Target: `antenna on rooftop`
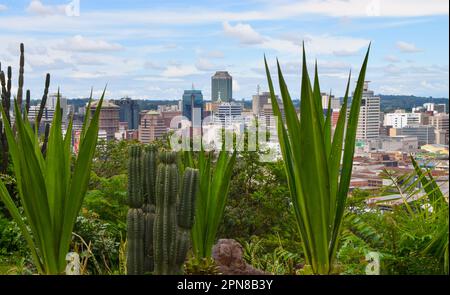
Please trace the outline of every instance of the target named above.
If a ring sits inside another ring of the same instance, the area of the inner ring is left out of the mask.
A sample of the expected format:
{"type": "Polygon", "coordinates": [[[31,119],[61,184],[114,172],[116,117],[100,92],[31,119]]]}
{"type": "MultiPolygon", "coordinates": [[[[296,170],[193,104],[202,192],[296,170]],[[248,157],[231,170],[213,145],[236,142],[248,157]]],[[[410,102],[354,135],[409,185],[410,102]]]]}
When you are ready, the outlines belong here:
{"type": "Polygon", "coordinates": [[[261,85],[257,84],[257,95],[260,95],[260,86],[261,85]]]}

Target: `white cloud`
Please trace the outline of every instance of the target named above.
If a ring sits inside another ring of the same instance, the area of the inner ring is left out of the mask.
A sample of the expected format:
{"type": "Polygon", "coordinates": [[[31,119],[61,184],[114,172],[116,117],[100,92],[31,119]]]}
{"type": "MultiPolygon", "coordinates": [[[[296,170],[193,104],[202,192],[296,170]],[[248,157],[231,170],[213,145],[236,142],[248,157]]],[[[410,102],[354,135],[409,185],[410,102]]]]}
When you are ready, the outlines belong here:
{"type": "Polygon", "coordinates": [[[388,55],[384,57],[385,60],[389,62],[394,63],[399,62],[400,60],[399,58],[393,55],[388,55]]]}
{"type": "Polygon", "coordinates": [[[41,15],[58,15],[65,14],[66,6],[67,5],[46,5],[41,2],[42,1],[36,0],[32,0],[26,9],[29,13],[41,15]]]}
{"type": "Polygon", "coordinates": [[[55,46],[56,49],[71,51],[90,52],[97,52],[114,51],[121,50],[124,48],[120,44],[112,43],[102,40],[98,40],[86,38],[80,35],[73,36],[75,37],[67,39],[55,46]]]}
{"type": "Polygon", "coordinates": [[[212,51],[208,51],[205,55],[206,57],[213,58],[223,58],[224,56],[224,55],[223,51],[219,50],[210,50],[212,51]]]}
{"type": "Polygon", "coordinates": [[[253,45],[254,44],[260,44],[264,42],[266,40],[258,33],[248,24],[239,23],[234,26],[230,25],[228,22],[224,22],[223,27],[225,34],[234,38],[237,38],[241,44],[253,45]]]}
{"type": "Polygon", "coordinates": [[[396,43],[396,47],[402,52],[407,53],[413,53],[422,51],[422,49],[417,48],[416,45],[412,43],[408,43],[403,41],[399,41],[396,43]]]}
{"type": "Polygon", "coordinates": [[[263,48],[272,49],[277,51],[286,53],[297,54],[301,52],[301,45],[303,40],[308,51],[317,54],[332,54],[338,56],[354,55],[361,49],[369,45],[369,40],[343,36],[319,35],[313,35],[309,34],[302,36],[289,36],[282,38],[275,38],[261,35],[248,24],[244,24],[240,23],[234,26],[230,25],[226,21],[223,25],[224,33],[237,39],[241,44],[252,45],[256,45],[263,48]]]}
{"type": "Polygon", "coordinates": [[[237,78],[233,78],[232,83],[232,85],[233,91],[237,91],[236,92],[241,90],[241,89],[240,85],[236,79],[237,78]]]}
{"type": "Polygon", "coordinates": [[[341,0],[308,0],[304,1],[297,1],[294,3],[280,6],[274,9],[272,13],[277,16],[292,17],[307,14],[315,14],[336,17],[409,17],[435,15],[448,15],[449,11],[449,5],[448,1],[442,0],[430,0],[426,1],[418,0],[349,0],[345,1],[341,0]]]}
{"type": "Polygon", "coordinates": [[[70,77],[72,78],[79,79],[91,79],[103,77],[107,74],[106,73],[98,72],[93,73],[89,72],[86,72],[76,71],[72,73],[70,77]]]}
{"type": "Polygon", "coordinates": [[[6,5],[2,4],[0,4],[0,12],[7,10],[8,8],[6,5]]]}
{"type": "Polygon", "coordinates": [[[172,77],[182,77],[198,73],[198,71],[195,66],[189,65],[170,65],[162,72],[162,76],[171,78],[172,77]]]}
{"type": "Polygon", "coordinates": [[[203,71],[212,71],[216,69],[217,69],[217,65],[213,64],[212,62],[205,58],[199,58],[196,63],[195,65],[198,70],[203,71]]]}

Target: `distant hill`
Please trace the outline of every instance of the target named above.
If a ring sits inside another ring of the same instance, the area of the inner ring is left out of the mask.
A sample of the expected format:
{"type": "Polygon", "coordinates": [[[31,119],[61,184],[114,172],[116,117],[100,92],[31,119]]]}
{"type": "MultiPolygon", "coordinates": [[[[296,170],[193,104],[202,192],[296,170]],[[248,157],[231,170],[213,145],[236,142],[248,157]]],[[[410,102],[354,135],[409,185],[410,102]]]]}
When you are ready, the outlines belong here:
{"type": "Polygon", "coordinates": [[[401,95],[386,95],[380,94],[381,102],[381,110],[385,112],[390,111],[397,109],[403,109],[410,110],[414,107],[422,106],[425,103],[430,103],[428,102],[436,103],[440,104],[445,103],[447,107],[446,108],[448,112],[449,108],[449,98],[441,98],[421,97],[410,95],[411,96],[401,95]]]}
{"type": "MultiPolygon", "coordinates": [[[[447,112],[449,109],[449,98],[440,98],[422,97],[410,95],[390,95],[378,94],[381,99],[381,111],[386,112],[392,111],[396,109],[401,109],[410,110],[414,107],[421,106],[425,103],[431,102],[440,104],[445,103],[447,107],[447,112]]],[[[161,99],[155,100],[145,99],[143,100],[137,100],[141,110],[148,110],[157,109],[157,105],[169,105],[178,104],[178,101],[174,100],[165,100],[161,99]]],[[[68,99],[68,104],[74,105],[76,110],[79,106],[84,106],[88,103],[88,98],[78,98],[76,99],[68,99]]],[[[244,107],[251,110],[252,104],[251,100],[244,100],[244,107]]],[[[297,99],[293,99],[293,103],[296,108],[298,108],[301,102],[297,99]]],[[[30,105],[36,105],[41,101],[37,100],[33,100],[30,105]]]]}

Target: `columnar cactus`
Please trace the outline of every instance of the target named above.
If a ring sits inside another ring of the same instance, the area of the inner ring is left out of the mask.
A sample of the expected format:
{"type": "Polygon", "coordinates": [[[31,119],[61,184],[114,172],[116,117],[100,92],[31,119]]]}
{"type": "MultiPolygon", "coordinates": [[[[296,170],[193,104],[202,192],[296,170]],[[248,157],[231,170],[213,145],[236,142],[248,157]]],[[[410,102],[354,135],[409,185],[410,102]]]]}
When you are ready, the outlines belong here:
{"type": "Polygon", "coordinates": [[[127,221],[128,238],[127,269],[127,274],[143,274],[147,273],[162,274],[180,274],[189,247],[190,237],[190,232],[194,222],[195,200],[198,184],[198,171],[189,167],[185,170],[180,190],[178,168],[176,162],[176,153],[169,152],[160,154],[160,165],[156,165],[157,152],[155,147],[149,146],[142,151],[141,146],[131,146],[129,153],[129,176],[128,191],[129,209],[127,221]]]}
{"type": "Polygon", "coordinates": [[[144,205],[143,204],[144,217],[144,273],[152,273],[154,268],[153,245],[153,231],[155,215],[155,191],[156,169],[156,147],[152,146],[147,146],[144,151],[143,158],[143,191],[144,205]]]}
{"type": "Polygon", "coordinates": [[[145,220],[144,213],[141,207],[143,206],[142,182],[142,157],[141,146],[135,145],[130,147],[129,151],[128,182],[128,203],[130,207],[127,216],[127,274],[144,274],[144,240],[145,220]]]}
{"type": "Polygon", "coordinates": [[[155,274],[179,274],[189,246],[190,232],[193,222],[195,200],[198,184],[198,171],[194,169],[188,168],[185,170],[181,192],[179,192],[179,177],[178,168],[176,162],[176,153],[170,152],[161,154],[156,179],[156,214],[154,226],[154,242],[155,274]]]}
{"type": "Polygon", "coordinates": [[[130,208],[127,215],[127,274],[138,275],[144,273],[144,236],[145,224],[144,226],[145,218],[142,209],[130,208]]]}

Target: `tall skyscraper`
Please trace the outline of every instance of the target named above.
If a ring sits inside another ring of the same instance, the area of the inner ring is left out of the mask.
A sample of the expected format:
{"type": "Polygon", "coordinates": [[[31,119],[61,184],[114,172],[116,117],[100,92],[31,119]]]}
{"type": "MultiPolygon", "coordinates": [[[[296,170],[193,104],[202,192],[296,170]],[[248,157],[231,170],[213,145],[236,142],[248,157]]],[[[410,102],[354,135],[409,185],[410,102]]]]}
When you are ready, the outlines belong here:
{"type": "Polygon", "coordinates": [[[211,100],[216,102],[219,98],[223,102],[231,102],[233,97],[232,92],[232,76],[226,71],[217,71],[211,78],[211,100]]]}
{"type": "Polygon", "coordinates": [[[140,121],[139,132],[139,141],[146,144],[150,143],[157,139],[161,138],[167,133],[167,129],[164,123],[164,120],[160,112],[152,110],[143,113],[140,121]]]}
{"type": "Polygon", "coordinates": [[[139,123],[139,111],[140,109],[138,104],[136,100],[132,100],[131,98],[127,97],[126,97],[119,100],[115,100],[114,103],[119,106],[119,114],[120,122],[126,122],[127,124],[127,128],[131,130],[133,130],[138,129],[139,123]]]}
{"type": "Polygon", "coordinates": [[[200,115],[199,119],[203,120],[203,96],[201,90],[197,90],[191,89],[193,90],[185,90],[183,95],[182,102],[182,112],[183,116],[192,121],[193,110],[195,114],[197,108],[197,112],[200,112],[199,117],[200,115]]]}
{"type": "MultiPolygon", "coordinates": [[[[99,131],[105,131],[106,136],[106,140],[115,140],[115,134],[119,129],[119,106],[116,105],[108,101],[103,101],[99,117],[99,131]]],[[[94,114],[98,103],[98,101],[94,101],[90,107],[91,115],[91,119],[94,114]]]]}
{"type": "Polygon", "coordinates": [[[356,138],[360,140],[364,140],[378,138],[380,133],[380,97],[374,96],[374,92],[368,89],[369,80],[364,82],[363,92],[358,123],[356,138]]]}

